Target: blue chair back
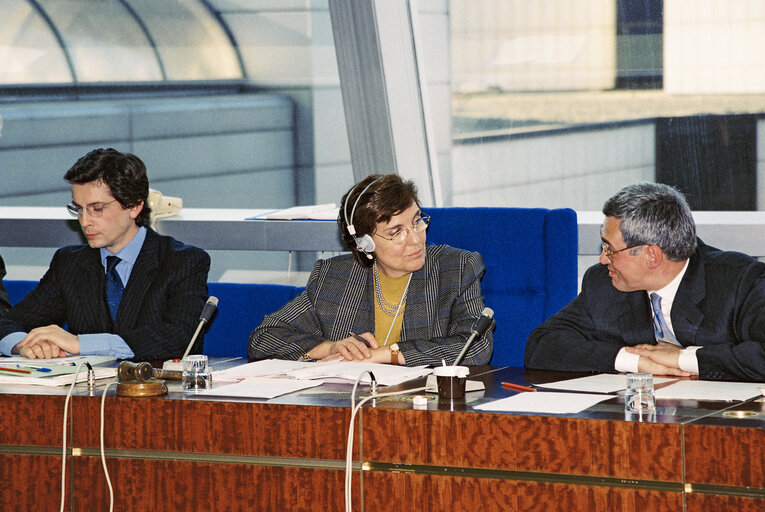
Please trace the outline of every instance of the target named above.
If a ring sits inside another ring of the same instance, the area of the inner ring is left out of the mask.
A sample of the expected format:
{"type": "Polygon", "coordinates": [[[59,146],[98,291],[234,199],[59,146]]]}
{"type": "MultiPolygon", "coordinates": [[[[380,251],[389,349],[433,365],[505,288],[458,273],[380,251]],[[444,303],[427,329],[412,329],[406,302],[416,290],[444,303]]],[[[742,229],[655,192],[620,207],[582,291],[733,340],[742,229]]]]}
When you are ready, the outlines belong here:
{"type": "Polygon", "coordinates": [[[14,305],[21,301],[38,283],[38,281],[8,280],[4,280],[3,284],[8,293],[11,304],[14,305]]]}
{"type": "Polygon", "coordinates": [[[219,299],[217,311],[205,336],[203,352],[210,356],[238,356],[247,357],[248,338],[252,330],[262,322],[264,315],[274,312],[300,293],[305,287],[271,284],[208,283],[209,293],[219,299]]]}
{"type": "Polygon", "coordinates": [[[494,350],[491,365],[522,366],[526,340],[532,330],[574,298],[577,292],[577,270],[578,236],[576,214],[572,209],[510,208],[454,208],[423,208],[432,218],[427,237],[428,243],[441,244],[478,252],[482,255],[487,269],[482,284],[485,303],[495,312],[494,350]]]}

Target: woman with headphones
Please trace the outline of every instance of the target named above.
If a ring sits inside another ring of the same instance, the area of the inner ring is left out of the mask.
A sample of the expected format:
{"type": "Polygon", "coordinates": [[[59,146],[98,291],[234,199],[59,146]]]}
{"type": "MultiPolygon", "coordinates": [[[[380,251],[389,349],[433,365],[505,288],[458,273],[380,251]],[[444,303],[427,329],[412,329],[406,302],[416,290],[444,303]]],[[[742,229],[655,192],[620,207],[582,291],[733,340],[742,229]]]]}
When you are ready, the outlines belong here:
{"type": "MultiPolygon", "coordinates": [[[[271,358],[317,360],[343,359],[413,366],[453,362],[461,351],[484,307],[480,284],[485,268],[481,255],[443,245],[426,245],[426,230],[430,217],[422,211],[414,184],[394,174],[369,176],[354,186],[342,198],[338,220],[339,229],[351,253],[316,262],[305,291],[273,314],[268,315],[250,335],[248,353],[251,359],[271,358]]],[[[493,350],[493,339],[491,330],[472,343],[463,360],[468,365],[488,364],[493,350]]]]}

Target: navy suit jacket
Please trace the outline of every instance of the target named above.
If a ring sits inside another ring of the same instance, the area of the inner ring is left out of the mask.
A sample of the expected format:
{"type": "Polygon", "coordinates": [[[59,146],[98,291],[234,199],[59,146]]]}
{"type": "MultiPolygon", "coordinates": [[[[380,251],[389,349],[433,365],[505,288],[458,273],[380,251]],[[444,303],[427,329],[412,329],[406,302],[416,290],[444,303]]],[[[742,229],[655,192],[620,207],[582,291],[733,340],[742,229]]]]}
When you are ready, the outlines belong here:
{"type": "MultiPolygon", "coordinates": [[[[698,249],[690,259],[688,268],[681,282],[672,306],[671,317],[674,334],[682,346],[702,346],[696,353],[701,379],[765,381],[765,264],[741,253],[722,251],[699,242],[698,249]]],[[[587,270],[583,279],[581,293],[570,303],[532,332],[526,344],[525,365],[530,368],[559,370],[613,372],[616,355],[622,347],[654,342],[650,302],[645,291],[621,292],[613,287],[606,266],[598,264],[587,270]]]]}
{"type": "MultiPolygon", "coordinates": [[[[37,286],[20,302],[7,312],[0,321],[0,339],[13,332],[27,332],[34,328],[54,324],[65,326],[73,334],[111,333],[120,335],[130,347],[138,360],[163,359],[181,357],[196,328],[207,297],[207,280],[210,263],[209,255],[199,248],[184,245],[170,237],[160,235],[149,229],[121,299],[115,322],[111,317],[106,303],[104,289],[105,271],[100,259],[100,250],[81,245],[64,247],[54,254],[50,267],[37,286]]],[[[203,342],[199,338],[191,353],[201,352],[203,342]]]]}

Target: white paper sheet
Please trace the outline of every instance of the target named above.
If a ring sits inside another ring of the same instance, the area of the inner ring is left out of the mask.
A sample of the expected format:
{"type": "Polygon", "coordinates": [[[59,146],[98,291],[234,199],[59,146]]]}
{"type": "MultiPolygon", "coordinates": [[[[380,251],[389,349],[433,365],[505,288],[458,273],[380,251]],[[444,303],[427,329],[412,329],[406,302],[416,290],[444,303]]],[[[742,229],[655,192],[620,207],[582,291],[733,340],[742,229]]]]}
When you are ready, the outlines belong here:
{"type": "MultiPolygon", "coordinates": [[[[626,374],[598,374],[585,377],[571,379],[543,384],[535,384],[536,387],[567,391],[573,391],[591,393],[613,393],[626,389],[626,374]]],[[[654,377],[654,386],[673,380],[672,378],[654,377]]]]}
{"type": "Polygon", "coordinates": [[[324,382],[317,380],[299,380],[279,378],[248,377],[237,383],[223,386],[217,386],[213,383],[213,388],[199,392],[197,396],[204,395],[215,396],[258,398],[270,399],[288,393],[321,385],[324,382]]]}
{"type": "Polygon", "coordinates": [[[596,404],[615,397],[611,395],[574,393],[540,392],[524,392],[510,397],[475,406],[477,410],[508,412],[522,412],[564,414],[576,414],[596,404]]]}
{"type": "Polygon", "coordinates": [[[727,382],[695,380],[682,380],[655,391],[655,397],[658,399],[682,399],[705,400],[743,401],[753,397],[761,395],[761,388],[765,387],[764,383],[727,382]]]}
{"type": "Polygon", "coordinates": [[[244,364],[219,371],[213,372],[213,378],[238,379],[248,377],[258,377],[283,375],[288,371],[314,364],[316,363],[274,359],[268,359],[244,364]]]}
{"type": "MultiPolygon", "coordinates": [[[[385,364],[368,363],[345,361],[340,362],[318,363],[313,363],[297,369],[286,372],[285,375],[297,379],[340,379],[353,382],[364,372],[372,370],[379,385],[395,385],[430,374],[433,370],[424,366],[410,367],[385,364]]],[[[367,372],[359,382],[366,383],[372,382],[367,372]]]]}

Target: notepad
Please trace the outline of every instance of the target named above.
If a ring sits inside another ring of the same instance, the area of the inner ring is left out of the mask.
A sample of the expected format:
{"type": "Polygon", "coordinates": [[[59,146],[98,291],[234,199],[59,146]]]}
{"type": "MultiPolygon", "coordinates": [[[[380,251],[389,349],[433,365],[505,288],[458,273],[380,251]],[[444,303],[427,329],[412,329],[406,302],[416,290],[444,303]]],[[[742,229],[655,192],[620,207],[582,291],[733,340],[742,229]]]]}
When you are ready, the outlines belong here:
{"type": "MultiPolygon", "coordinates": [[[[76,367],[64,367],[52,368],[52,372],[37,372],[33,371],[28,374],[19,374],[0,371],[0,384],[33,385],[53,387],[57,387],[72,384],[76,375],[76,382],[83,382],[87,381],[87,369],[83,367],[79,373],[75,375],[76,367]]],[[[108,368],[94,368],[95,379],[111,378],[116,376],[116,368],[110,367],[108,368]]]]}

